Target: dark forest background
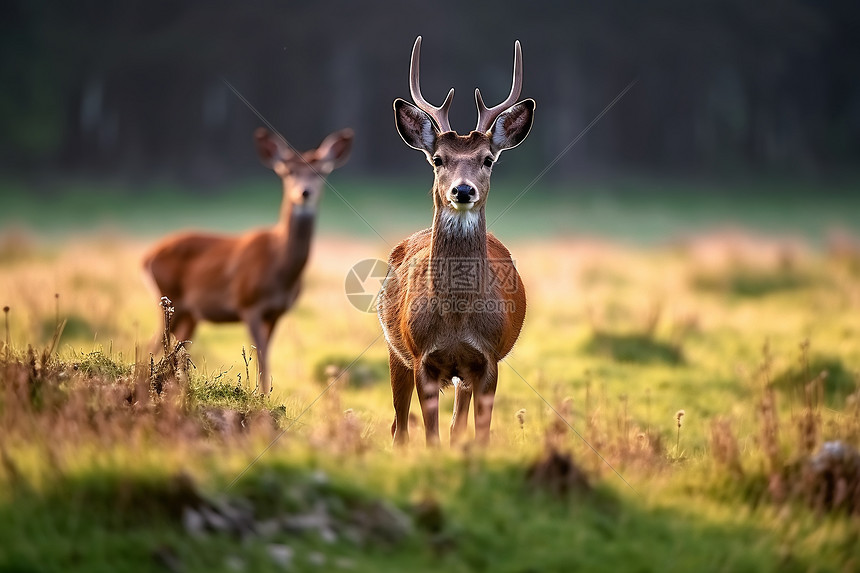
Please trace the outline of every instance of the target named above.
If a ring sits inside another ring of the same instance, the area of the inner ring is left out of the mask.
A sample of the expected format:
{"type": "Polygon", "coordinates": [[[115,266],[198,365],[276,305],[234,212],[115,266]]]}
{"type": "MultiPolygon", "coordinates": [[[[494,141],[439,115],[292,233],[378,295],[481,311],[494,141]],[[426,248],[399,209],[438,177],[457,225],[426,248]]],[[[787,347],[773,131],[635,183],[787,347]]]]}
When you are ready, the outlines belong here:
{"type": "Polygon", "coordinates": [[[857,0],[779,0],[556,2],[330,2],[192,0],[178,3],[161,0],[89,1],[18,0],[5,4],[0,26],[0,160],[3,172],[15,178],[66,176],[118,179],[133,184],[165,179],[205,188],[261,172],[250,142],[253,129],[262,123],[226,85],[225,79],[298,148],[315,146],[327,132],[350,125],[359,138],[348,170],[355,175],[398,175],[419,163],[395,133],[391,105],[394,97],[408,98],[408,63],[414,36],[423,34],[422,81],[425,97],[439,104],[448,88],[456,87],[451,123],[464,134],[475,122],[474,87],[480,87],[487,100],[501,101],[509,90],[513,40],[522,41],[525,67],[524,96],[538,100],[536,123],[530,143],[517,152],[517,162],[532,174],[541,170],[633,80],[638,83],[552,171],[551,177],[564,178],[610,173],[655,173],[673,176],[713,177],[758,174],[817,178],[853,174],[860,151],[860,52],[857,0]]]}

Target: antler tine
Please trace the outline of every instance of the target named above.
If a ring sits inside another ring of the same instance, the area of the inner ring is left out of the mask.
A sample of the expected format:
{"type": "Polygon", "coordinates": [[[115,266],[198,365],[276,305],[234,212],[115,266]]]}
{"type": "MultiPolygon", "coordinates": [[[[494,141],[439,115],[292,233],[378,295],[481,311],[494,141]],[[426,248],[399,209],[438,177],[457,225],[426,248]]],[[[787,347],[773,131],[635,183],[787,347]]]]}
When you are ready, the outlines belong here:
{"type": "Polygon", "coordinates": [[[419,70],[420,50],[422,37],[418,36],[413,47],[410,71],[410,91],[412,99],[418,107],[427,113],[435,120],[439,127],[441,132],[451,131],[448,115],[449,109],[451,105],[454,93],[453,87],[449,92],[441,107],[436,107],[425,100],[421,93],[419,77],[419,70]]]}
{"type": "Polygon", "coordinates": [[[485,105],[479,89],[475,90],[476,103],[478,108],[478,122],[475,130],[481,132],[489,130],[496,118],[506,109],[515,103],[519,97],[522,89],[523,75],[521,43],[517,40],[515,43],[512,87],[509,95],[505,101],[498,105],[488,109],[485,105]]]}

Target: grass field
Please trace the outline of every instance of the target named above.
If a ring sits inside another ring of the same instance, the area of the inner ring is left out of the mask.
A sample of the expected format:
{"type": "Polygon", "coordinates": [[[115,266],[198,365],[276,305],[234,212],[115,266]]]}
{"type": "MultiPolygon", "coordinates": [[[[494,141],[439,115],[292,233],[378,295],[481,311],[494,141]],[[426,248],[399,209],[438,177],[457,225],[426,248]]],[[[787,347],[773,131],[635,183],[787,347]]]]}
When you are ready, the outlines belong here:
{"type": "MultiPolygon", "coordinates": [[[[353,309],[344,293],[344,277],[358,260],[386,257],[389,247],[431,219],[423,184],[411,184],[418,196],[382,202],[386,187],[332,182],[366,222],[329,191],[299,305],[277,327],[273,349],[274,395],[265,400],[249,391],[243,351],[256,364],[243,327],[203,325],[188,350],[192,363],[188,382],[155,399],[140,388],[150,369],[149,348],[158,330],[161,309],[141,278],[140,255],[158,235],[187,225],[232,231],[270,222],[280,199],[260,184],[238,197],[223,195],[206,202],[167,190],[130,198],[83,190],[44,209],[21,193],[0,217],[0,298],[11,344],[0,355],[0,572],[87,571],[669,571],[855,571],[860,565],[860,462],[849,453],[860,444],[860,246],[856,199],[838,201],[795,189],[783,201],[744,192],[687,197],[680,186],[616,195],[602,190],[566,193],[560,186],[533,202],[533,189],[493,227],[514,254],[530,298],[523,336],[501,368],[491,447],[425,451],[417,418],[408,452],[391,450],[387,351],[375,316],[353,309]],[[843,443],[837,457],[816,456],[824,441],[843,443]]],[[[495,188],[488,220],[500,214],[523,186],[495,188]]],[[[451,393],[442,397],[442,412],[451,412],[451,393]]]]}

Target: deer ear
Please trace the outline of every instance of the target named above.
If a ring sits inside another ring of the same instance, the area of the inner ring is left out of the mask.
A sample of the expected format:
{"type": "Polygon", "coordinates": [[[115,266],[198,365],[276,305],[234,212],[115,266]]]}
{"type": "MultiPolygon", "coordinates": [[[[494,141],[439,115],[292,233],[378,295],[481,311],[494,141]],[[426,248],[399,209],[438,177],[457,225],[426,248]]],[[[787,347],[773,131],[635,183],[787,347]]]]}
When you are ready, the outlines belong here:
{"type": "Polygon", "coordinates": [[[434,151],[436,138],[439,132],[431,118],[427,113],[402,99],[398,98],[393,102],[397,129],[401,137],[408,146],[423,151],[430,156],[434,151]]]}
{"type": "Polygon", "coordinates": [[[500,114],[494,122],[488,133],[494,153],[498,153],[504,150],[513,148],[520,144],[527,136],[533,123],[535,104],[534,99],[527,99],[515,104],[500,114]]]}
{"type": "Polygon", "coordinates": [[[275,169],[277,163],[282,161],[285,148],[284,141],[277,135],[272,133],[266,128],[260,127],[255,130],[254,137],[258,154],[262,163],[267,167],[271,169],[275,169]]]}
{"type": "Polygon", "coordinates": [[[329,171],[340,167],[346,163],[349,157],[353,143],[354,137],[354,132],[350,129],[344,129],[328,135],[317,149],[315,155],[317,160],[326,163],[329,171]]]}

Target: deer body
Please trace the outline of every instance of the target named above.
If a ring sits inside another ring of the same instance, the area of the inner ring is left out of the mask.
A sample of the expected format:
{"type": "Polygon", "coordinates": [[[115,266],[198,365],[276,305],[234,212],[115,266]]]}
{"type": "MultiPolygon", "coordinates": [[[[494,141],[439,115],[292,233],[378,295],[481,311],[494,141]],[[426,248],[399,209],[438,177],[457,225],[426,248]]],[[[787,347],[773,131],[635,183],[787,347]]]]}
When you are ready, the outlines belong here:
{"type": "Polygon", "coordinates": [[[279,318],[293,306],[300,292],[302,274],[309,257],[318,206],[326,175],[347,160],[353,135],[347,130],[330,135],[319,148],[300,155],[288,149],[278,137],[261,128],[256,134],[258,150],[264,163],[272,168],[283,180],[283,200],[279,222],[271,228],[253,231],[240,236],[197,233],[182,233],[163,240],[144,257],[144,267],[161,295],[171,299],[176,310],[169,330],[178,340],[188,339],[192,336],[198,322],[207,321],[215,323],[244,322],[248,327],[258,354],[261,392],[268,393],[271,389],[268,365],[269,341],[279,318]]]}
{"type": "Polygon", "coordinates": [[[440,108],[432,107],[421,97],[418,78],[419,37],[413,50],[411,78],[412,95],[418,107],[397,99],[394,105],[399,133],[407,144],[424,152],[435,171],[433,228],[416,233],[396,246],[389,257],[389,272],[379,298],[378,313],[388,344],[395,419],[391,429],[396,445],[408,441],[408,416],[413,389],[417,389],[428,444],[438,443],[438,390],[452,384],[456,387],[450,440],[458,441],[465,431],[470,404],[474,396],[476,439],[487,442],[498,376],[498,362],[511,350],[522,328],[526,307],[525,290],[507,248],[486,230],[485,206],[492,166],[501,151],[516,146],[526,137],[532,122],[534,103],[531,99],[512,105],[519,94],[517,84],[521,82],[521,56],[517,42],[515,56],[515,87],[506,103],[487,111],[478,94],[479,110],[483,108],[477,129],[464,136],[451,131],[446,117],[453,90],[440,108]]]}

